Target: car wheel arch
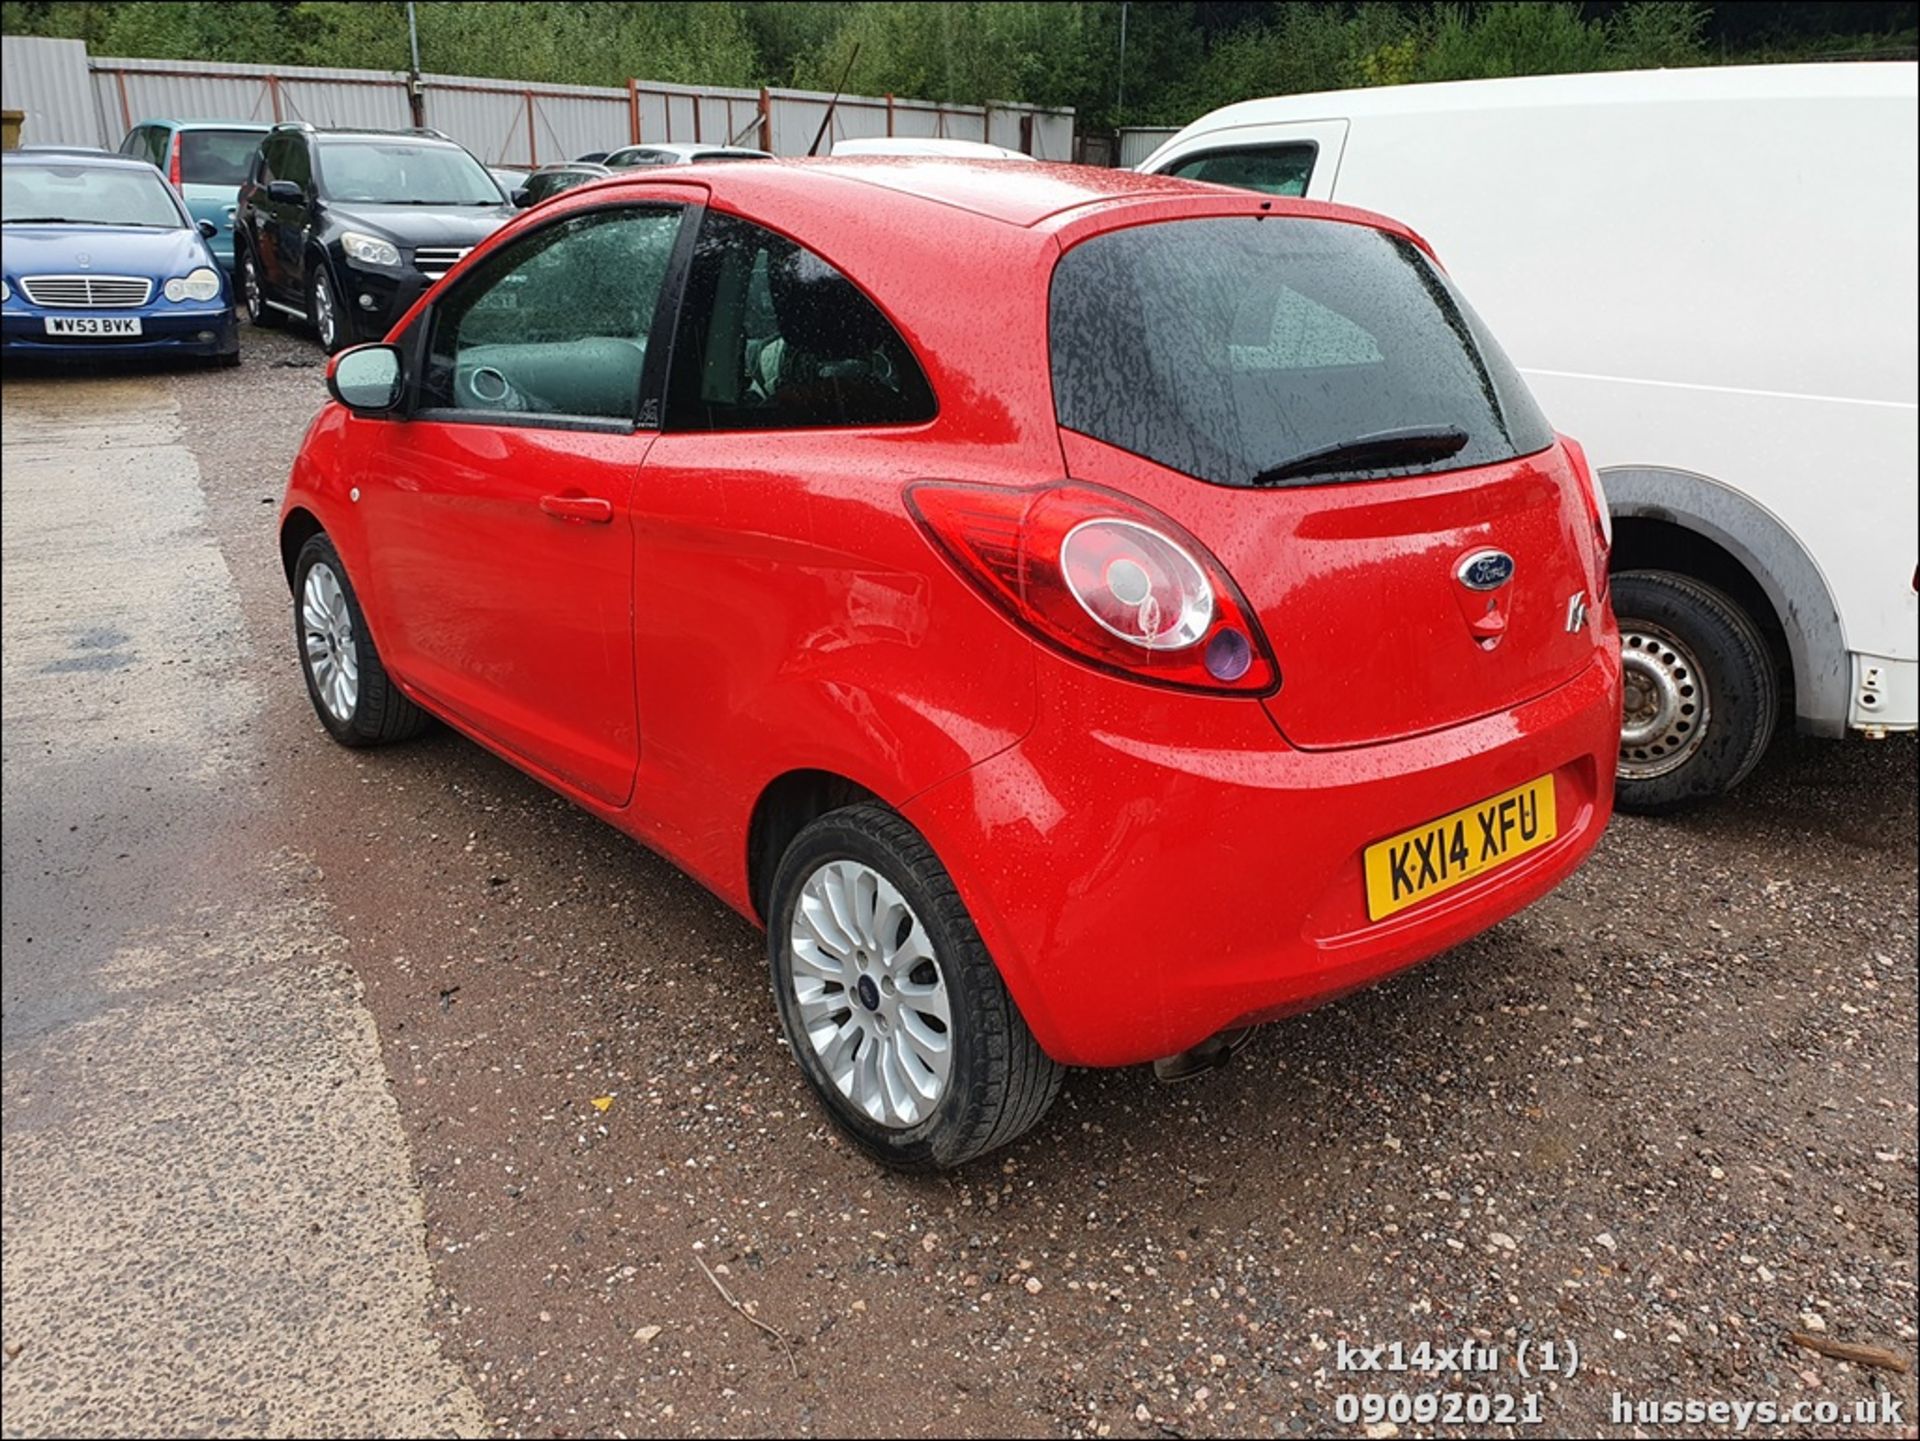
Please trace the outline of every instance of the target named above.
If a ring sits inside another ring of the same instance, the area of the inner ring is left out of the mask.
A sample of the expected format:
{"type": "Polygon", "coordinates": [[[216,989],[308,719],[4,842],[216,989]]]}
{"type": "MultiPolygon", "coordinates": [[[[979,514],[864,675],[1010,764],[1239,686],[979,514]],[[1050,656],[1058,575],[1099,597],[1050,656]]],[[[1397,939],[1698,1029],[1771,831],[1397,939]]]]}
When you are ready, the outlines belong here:
{"type": "Polygon", "coordinates": [[[876,804],[898,809],[866,785],[836,771],[813,768],[795,768],[773,777],[761,788],[750,811],[746,834],[745,865],[748,897],[755,917],[763,926],[769,917],[773,877],[787,848],[809,823],[834,810],[860,803],[876,804]]]}
{"type": "Polygon", "coordinates": [[[1609,564],[1613,572],[1642,569],[1669,570],[1716,587],[1742,607],[1780,655],[1782,677],[1790,681],[1800,730],[1835,738],[1845,734],[1852,677],[1843,625],[1831,591],[1815,560],[1779,520],[1735,489],[1695,473],[1652,467],[1624,467],[1601,471],[1615,525],[1615,543],[1609,564]]]}
{"type": "Polygon", "coordinates": [[[301,550],[314,535],[324,533],[326,529],[312,512],[303,507],[295,506],[283,518],[280,530],[279,543],[285,574],[290,590],[294,583],[296,566],[301,550]]]}

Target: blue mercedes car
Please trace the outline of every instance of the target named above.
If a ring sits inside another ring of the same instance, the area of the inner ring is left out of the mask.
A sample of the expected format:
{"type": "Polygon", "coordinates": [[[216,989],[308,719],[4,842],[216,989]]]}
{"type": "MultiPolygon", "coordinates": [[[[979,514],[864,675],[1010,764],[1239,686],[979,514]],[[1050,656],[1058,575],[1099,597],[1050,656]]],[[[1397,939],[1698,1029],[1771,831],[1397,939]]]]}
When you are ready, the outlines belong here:
{"type": "Polygon", "coordinates": [[[150,163],[121,156],[17,151],[0,156],[0,341],[6,354],[70,360],[103,357],[197,356],[228,366],[239,363],[237,325],[230,282],[208,245],[210,226],[195,223],[180,196],[150,163]]]}

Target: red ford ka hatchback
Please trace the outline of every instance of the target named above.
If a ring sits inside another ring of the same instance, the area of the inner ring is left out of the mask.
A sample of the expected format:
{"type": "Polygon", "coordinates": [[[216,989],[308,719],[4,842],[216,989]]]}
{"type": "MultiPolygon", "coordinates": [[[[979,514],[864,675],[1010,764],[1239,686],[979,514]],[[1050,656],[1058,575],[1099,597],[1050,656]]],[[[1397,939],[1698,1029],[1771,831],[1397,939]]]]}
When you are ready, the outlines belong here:
{"type": "Polygon", "coordinates": [[[685,169],[598,181],[530,210],[459,265],[379,344],[340,354],[288,485],[280,535],[307,684],[321,723],[347,746],[398,740],[438,717],[674,861],[768,931],[774,993],[791,1049],[834,1120],[879,1159],[908,1168],[954,1165],[1021,1134],[1045,1113],[1067,1066],[1194,1065],[1254,1023],[1318,1003],[1462,942],[1546,893],[1588,855],[1609,818],[1620,711],[1619,641],[1607,602],[1606,537],[1581,451],[1553,433],[1507,360],[1416,235],[1379,215],[1122,172],[879,159],[685,169]]]}

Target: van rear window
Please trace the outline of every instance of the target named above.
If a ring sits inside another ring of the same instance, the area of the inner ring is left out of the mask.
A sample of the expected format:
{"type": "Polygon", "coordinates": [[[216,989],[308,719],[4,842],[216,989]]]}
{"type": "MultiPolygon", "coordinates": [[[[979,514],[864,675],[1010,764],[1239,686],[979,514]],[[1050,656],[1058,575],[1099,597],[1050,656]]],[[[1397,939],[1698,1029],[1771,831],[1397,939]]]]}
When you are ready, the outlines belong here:
{"type": "Polygon", "coordinates": [[[1437,472],[1499,462],[1547,448],[1554,434],[1513,367],[1448,280],[1416,246],[1369,226],[1289,217],[1230,217],[1169,221],[1099,234],[1068,251],[1055,268],[1049,301],[1053,395],[1059,424],[1210,483],[1235,486],[1312,484],[1437,472]]]}

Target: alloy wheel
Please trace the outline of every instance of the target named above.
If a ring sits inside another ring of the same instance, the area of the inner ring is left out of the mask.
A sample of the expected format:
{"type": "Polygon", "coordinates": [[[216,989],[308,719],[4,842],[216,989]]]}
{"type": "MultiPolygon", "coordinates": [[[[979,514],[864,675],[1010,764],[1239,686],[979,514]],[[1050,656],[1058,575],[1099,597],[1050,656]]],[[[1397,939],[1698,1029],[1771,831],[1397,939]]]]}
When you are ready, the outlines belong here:
{"type": "Polygon", "coordinates": [[[319,340],[325,350],[331,354],[334,349],[337,335],[338,319],[330,283],[324,273],[316,280],[314,296],[314,321],[319,340]]]}
{"type": "Polygon", "coordinates": [[[343,724],[352,722],[358,698],[358,661],[354,642],[352,617],[343,588],[331,566],[321,561],[309,567],[302,592],[302,633],[305,658],[317,692],[330,715],[343,724]]]}
{"type": "Polygon", "coordinates": [[[241,268],[245,303],[249,321],[257,325],[264,312],[264,300],[258,268],[250,252],[245,252],[242,257],[241,268]]]}
{"type": "Polygon", "coordinates": [[[854,1107],[880,1125],[905,1130],[928,1119],[946,1091],[953,1065],[952,1022],[948,989],[927,930],[901,892],[882,873],[856,860],[842,859],[822,863],[803,882],[790,927],[790,985],[807,1038],[836,1088],[854,1107]]]}

